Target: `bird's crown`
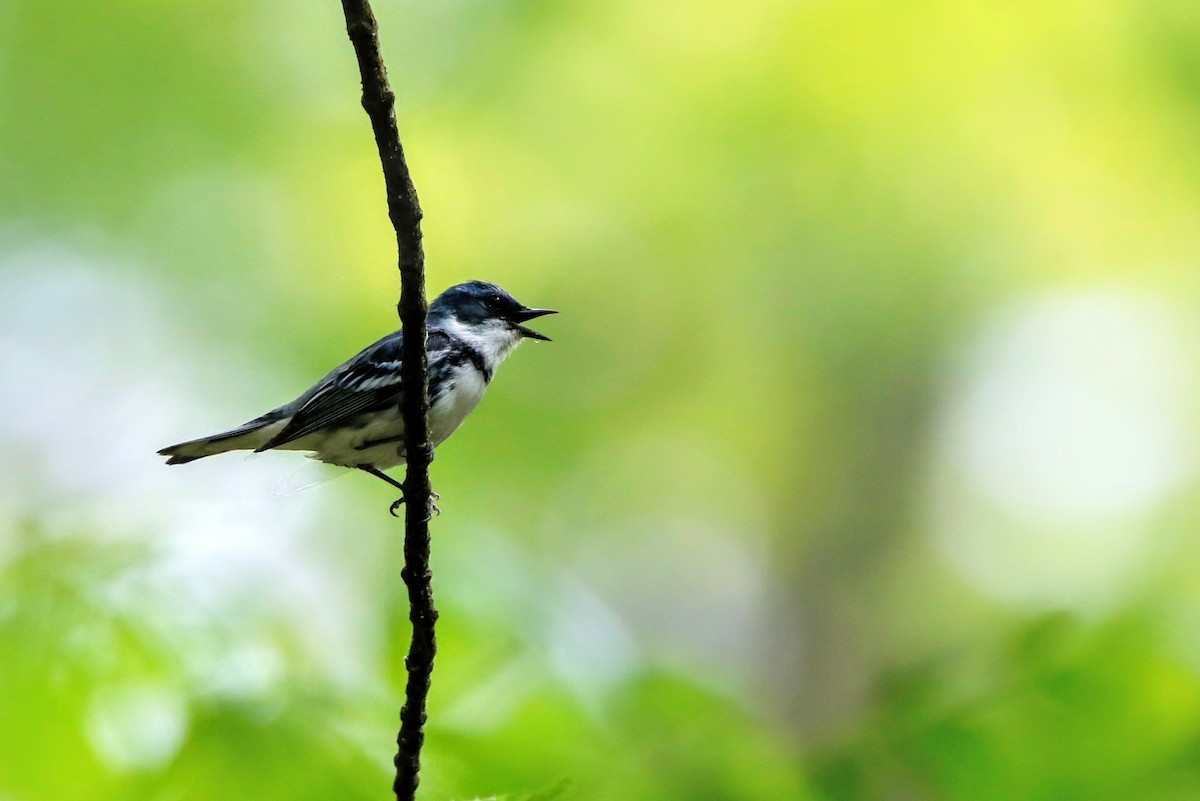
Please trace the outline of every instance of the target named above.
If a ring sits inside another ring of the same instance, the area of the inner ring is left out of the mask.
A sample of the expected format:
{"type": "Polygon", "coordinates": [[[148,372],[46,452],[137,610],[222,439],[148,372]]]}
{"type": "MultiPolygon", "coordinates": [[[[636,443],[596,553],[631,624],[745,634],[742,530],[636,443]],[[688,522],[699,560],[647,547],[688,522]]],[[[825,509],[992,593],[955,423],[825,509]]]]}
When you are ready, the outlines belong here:
{"type": "Polygon", "coordinates": [[[493,283],[476,280],[452,286],[439,295],[430,306],[429,312],[431,317],[453,317],[467,323],[484,321],[490,319],[499,318],[508,319],[526,308],[506,291],[493,283]]]}

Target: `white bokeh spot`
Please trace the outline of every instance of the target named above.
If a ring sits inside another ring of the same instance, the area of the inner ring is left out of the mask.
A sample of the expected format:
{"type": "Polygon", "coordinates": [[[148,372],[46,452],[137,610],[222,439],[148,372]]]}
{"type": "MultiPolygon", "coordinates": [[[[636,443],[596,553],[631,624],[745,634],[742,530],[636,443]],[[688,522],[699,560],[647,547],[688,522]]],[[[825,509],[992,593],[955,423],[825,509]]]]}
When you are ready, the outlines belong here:
{"type": "Polygon", "coordinates": [[[1017,603],[1085,609],[1116,600],[1160,549],[1149,538],[1155,513],[1194,474],[1196,421],[1191,413],[1194,371],[1189,360],[1189,329],[1165,299],[1113,290],[1095,290],[1042,296],[999,315],[969,353],[940,418],[934,465],[933,506],[935,542],[948,560],[967,580],[989,595],[1017,603]]]}

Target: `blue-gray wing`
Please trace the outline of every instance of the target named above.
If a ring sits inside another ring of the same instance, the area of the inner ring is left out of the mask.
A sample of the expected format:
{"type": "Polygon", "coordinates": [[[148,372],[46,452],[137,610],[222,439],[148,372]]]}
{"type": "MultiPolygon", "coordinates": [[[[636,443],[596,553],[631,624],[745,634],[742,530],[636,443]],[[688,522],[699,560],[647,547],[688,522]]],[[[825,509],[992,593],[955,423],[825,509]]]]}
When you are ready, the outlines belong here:
{"type": "Polygon", "coordinates": [[[397,406],[402,396],[401,374],[402,332],[395,332],[373,344],[330,373],[295,401],[296,410],[285,427],[271,439],[255,450],[260,452],[274,448],[318,431],[348,423],[359,415],[397,406]]]}

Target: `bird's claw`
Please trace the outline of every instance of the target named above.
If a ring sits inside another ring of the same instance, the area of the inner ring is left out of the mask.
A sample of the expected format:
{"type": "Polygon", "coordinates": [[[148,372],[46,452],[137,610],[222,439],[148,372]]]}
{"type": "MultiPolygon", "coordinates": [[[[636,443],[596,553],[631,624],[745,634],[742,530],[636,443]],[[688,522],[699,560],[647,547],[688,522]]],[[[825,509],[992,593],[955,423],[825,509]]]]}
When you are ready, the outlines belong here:
{"type": "MultiPolygon", "coordinates": [[[[406,500],[403,496],[393,502],[389,508],[390,514],[394,517],[399,517],[397,512],[400,507],[405,504],[406,500]]],[[[434,516],[440,516],[441,511],[435,501],[440,500],[440,495],[435,492],[431,492],[431,501],[430,505],[434,516]]]]}

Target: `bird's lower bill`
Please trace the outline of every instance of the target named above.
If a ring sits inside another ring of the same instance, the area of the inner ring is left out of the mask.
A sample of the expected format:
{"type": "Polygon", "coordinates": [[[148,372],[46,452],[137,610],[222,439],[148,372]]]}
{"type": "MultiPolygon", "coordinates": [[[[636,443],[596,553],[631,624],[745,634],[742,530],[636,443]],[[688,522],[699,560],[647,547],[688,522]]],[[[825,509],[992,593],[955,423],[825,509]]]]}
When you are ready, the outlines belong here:
{"type": "Polygon", "coordinates": [[[517,325],[516,327],[523,337],[535,339],[543,341],[551,341],[551,338],[547,336],[522,325],[517,325]]]}

